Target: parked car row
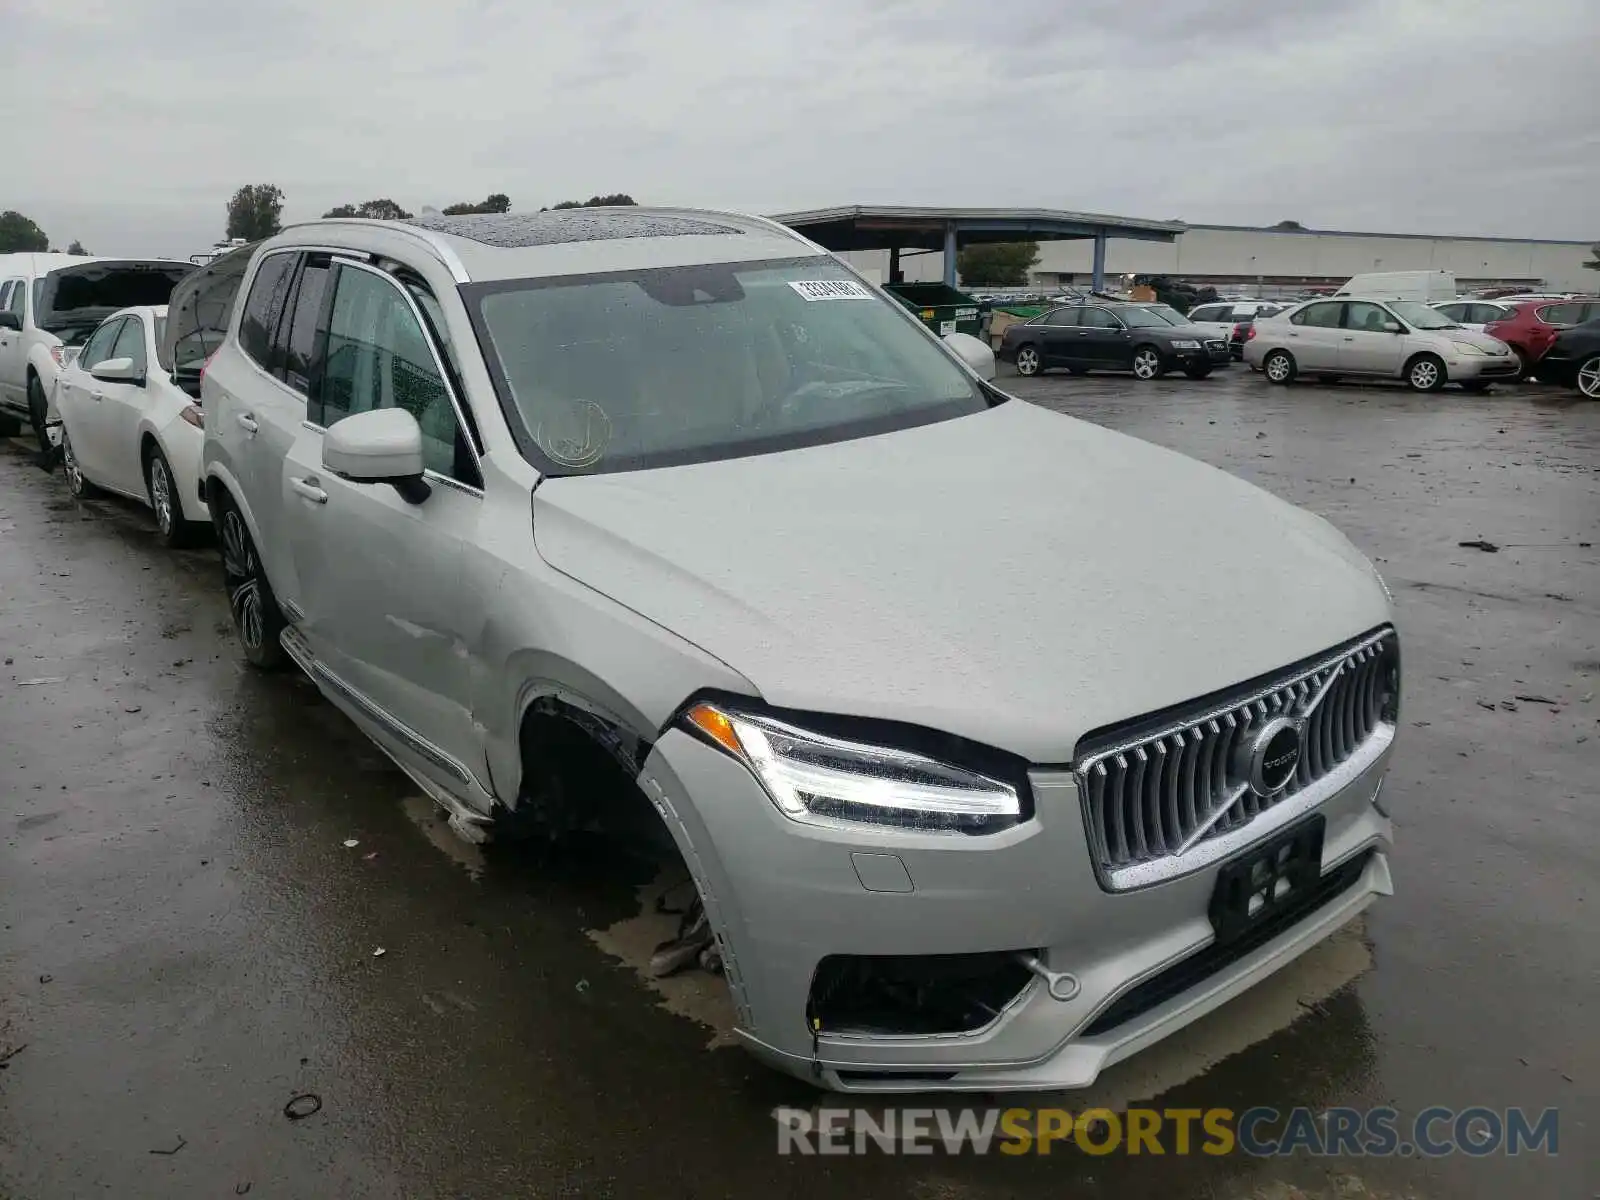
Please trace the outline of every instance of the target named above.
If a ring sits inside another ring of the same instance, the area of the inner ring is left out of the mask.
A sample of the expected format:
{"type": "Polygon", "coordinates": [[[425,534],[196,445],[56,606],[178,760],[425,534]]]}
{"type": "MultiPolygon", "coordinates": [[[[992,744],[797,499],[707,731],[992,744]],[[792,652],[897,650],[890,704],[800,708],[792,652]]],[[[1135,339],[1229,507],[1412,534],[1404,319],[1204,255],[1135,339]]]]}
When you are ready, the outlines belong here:
{"type": "MultiPolygon", "coordinates": [[[[587,823],[612,783],[685,861],[700,894],[688,929],[724,963],[744,1045],[770,1064],[833,1089],[884,1091],[1071,1087],[1221,1005],[1391,892],[1389,818],[1377,800],[1398,723],[1401,663],[1387,588],[1369,562],[1329,525],[1209,466],[998,392],[989,348],[959,334],[942,341],[831,255],[761,217],[635,209],[307,223],[204,267],[158,305],[128,307],[97,328],[64,378],[65,445],[78,478],[128,492],[170,485],[173,522],[210,514],[242,654],[261,669],[293,662],[476,841],[495,829],[587,823]]],[[[1070,304],[1007,347],[1023,363],[1201,373],[1228,362],[1226,344],[1160,305],[1070,304]]]]}

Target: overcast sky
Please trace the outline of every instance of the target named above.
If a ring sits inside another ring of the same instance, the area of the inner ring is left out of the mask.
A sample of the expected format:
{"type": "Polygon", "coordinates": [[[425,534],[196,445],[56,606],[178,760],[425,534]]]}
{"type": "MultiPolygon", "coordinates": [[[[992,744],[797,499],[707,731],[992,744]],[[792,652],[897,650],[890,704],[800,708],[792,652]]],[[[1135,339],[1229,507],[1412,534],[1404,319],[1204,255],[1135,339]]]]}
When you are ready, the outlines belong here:
{"type": "Polygon", "coordinates": [[[0,133],[0,206],[31,215],[60,247],[77,237],[94,253],[189,255],[223,234],[225,200],[242,182],[276,182],[286,193],[285,221],[312,218],[338,203],[390,196],[411,210],[505,191],[517,210],[618,190],[650,202],[774,211],[852,203],[1045,206],[1198,222],[1266,224],[1290,218],[1315,228],[1600,239],[1600,8],[1595,0],[1090,0],[999,4],[973,0],[611,0],[605,3],[497,0],[0,0],[0,75],[10,99],[0,133]]]}

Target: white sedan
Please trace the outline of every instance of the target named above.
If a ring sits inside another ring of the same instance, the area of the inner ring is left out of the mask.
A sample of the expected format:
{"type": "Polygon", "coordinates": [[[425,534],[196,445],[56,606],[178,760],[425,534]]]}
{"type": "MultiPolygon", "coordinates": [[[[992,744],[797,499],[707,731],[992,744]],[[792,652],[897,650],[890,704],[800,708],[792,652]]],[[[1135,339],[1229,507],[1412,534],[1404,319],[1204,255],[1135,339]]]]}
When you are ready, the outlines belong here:
{"type": "Polygon", "coordinates": [[[62,425],[61,451],[71,494],[82,498],[100,488],[144,502],[154,511],[161,537],[170,547],[186,543],[209,523],[209,511],[197,492],[204,425],[199,402],[181,390],[159,361],[157,351],[164,329],[166,306],[124,308],[106,319],[57,377],[54,400],[62,425]]]}

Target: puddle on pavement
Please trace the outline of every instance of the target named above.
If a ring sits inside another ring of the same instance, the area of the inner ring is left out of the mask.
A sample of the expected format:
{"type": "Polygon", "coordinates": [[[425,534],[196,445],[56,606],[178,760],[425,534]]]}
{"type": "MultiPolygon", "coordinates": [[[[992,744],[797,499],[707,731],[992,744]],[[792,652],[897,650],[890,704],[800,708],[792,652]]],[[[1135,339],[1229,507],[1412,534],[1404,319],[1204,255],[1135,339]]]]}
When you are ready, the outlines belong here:
{"type": "Polygon", "coordinates": [[[479,880],[486,866],[482,847],[465,842],[450,829],[445,813],[428,797],[421,795],[410,795],[402,801],[402,808],[407,818],[420,829],[429,842],[449,859],[466,869],[472,879],[479,880]]]}
{"type": "Polygon", "coordinates": [[[697,1022],[712,1032],[705,1048],[710,1049],[734,1045],[735,1012],[724,979],[693,966],[667,978],[655,978],[647,972],[648,963],[657,946],[677,936],[679,914],[658,911],[658,901],[671,892],[672,907],[681,907],[693,893],[681,872],[668,869],[636,890],[641,912],[603,929],[586,931],[591,940],[605,952],[629,965],[661,999],[661,1006],[670,1012],[697,1022]]]}

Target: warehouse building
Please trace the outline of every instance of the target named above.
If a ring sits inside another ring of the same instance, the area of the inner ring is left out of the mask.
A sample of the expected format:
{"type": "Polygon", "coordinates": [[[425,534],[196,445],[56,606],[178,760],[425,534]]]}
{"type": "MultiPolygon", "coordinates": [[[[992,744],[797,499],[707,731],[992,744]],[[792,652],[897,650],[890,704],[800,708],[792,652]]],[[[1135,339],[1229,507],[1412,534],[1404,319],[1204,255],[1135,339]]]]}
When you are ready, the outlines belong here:
{"type": "MultiPolygon", "coordinates": [[[[1130,240],[1112,235],[1104,244],[1106,285],[1120,291],[1137,275],[1163,275],[1220,291],[1274,297],[1333,287],[1360,273],[1419,269],[1452,271],[1462,292],[1496,286],[1526,286],[1534,289],[1592,291],[1600,287],[1600,272],[1582,266],[1591,256],[1592,242],[1313,230],[1291,225],[1268,227],[1185,224],[1181,234],[1171,241],[1130,240]]],[[[1030,281],[1041,288],[1090,286],[1094,268],[1092,243],[1081,241],[1044,241],[1030,281]]],[[[943,254],[937,252],[903,257],[901,267],[907,280],[938,280],[944,277],[943,254]]],[[[849,255],[857,266],[887,278],[887,254],[861,250],[849,255]]]]}

